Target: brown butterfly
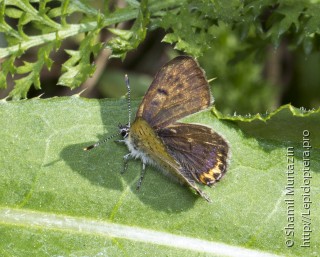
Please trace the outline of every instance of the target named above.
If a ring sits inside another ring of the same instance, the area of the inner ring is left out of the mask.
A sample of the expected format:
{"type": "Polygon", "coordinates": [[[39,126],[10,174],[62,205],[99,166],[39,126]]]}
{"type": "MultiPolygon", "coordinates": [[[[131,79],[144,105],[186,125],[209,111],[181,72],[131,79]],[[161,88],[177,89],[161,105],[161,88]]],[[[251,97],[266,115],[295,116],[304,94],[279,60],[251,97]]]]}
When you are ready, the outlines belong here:
{"type": "MultiPolygon", "coordinates": [[[[210,93],[209,85],[202,70],[194,59],[188,56],[178,56],[163,66],[156,75],[137,112],[134,122],[130,124],[130,113],[128,125],[118,127],[123,140],[117,140],[126,144],[130,152],[124,156],[125,170],[129,159],[141,159],[143,166],[137,189],[140,187],[145,171],[146,163],[157,167],[176,178],[180,182],[187,185],[208,201],[212,200],[197,186],[196,182],[211,186],[222,178],[226,171],[230,154],[228,142],[212,129],[203,125],[180,123],[177,120],[202,110],[208,109],[212,104],[213,100],[210,93]]],[[[101,144],[97,143],[84,149],[89,150],[101,144]]],[[[126,83],[130,94],[129,82],[126,76],[126,83]]]]}

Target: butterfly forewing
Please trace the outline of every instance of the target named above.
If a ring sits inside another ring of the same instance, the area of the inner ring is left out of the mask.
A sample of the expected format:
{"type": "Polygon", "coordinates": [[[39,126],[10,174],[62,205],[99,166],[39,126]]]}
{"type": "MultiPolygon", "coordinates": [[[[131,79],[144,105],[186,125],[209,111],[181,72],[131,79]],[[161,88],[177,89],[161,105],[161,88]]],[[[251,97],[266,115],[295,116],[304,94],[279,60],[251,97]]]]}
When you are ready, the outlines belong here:
{"type": "Polygon", "coordinates": [[[141,117],[147,121],[151,127],[155,129],[164,127],[172,123],[181,118],[209,107],[211,103],[211,97],[208,83],[205,77],[203,70],[199,67],[197,62],[193,58],[186,56],[181,56],[172,60],[162,67],[155,77],[139,108],[136,116],[141,117]]]}

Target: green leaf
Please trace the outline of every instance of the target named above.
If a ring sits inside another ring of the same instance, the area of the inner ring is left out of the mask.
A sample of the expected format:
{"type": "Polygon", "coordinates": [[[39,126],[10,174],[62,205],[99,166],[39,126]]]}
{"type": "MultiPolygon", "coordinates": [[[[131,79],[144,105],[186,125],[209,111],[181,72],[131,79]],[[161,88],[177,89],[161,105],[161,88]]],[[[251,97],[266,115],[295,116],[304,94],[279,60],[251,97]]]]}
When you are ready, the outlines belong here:
{"type": "MultiPolygon", "coordinates": [[[[133,26],[129,32],[130,36],[126,38],[116,37],[114,41],[110,41],[109,47],[113,48],[113,57],[119,57],[124,58],[127,52],[136,48],[145,39],[150,16],[149,11],[156,13],[163,9],[171,9],[180,6],[174,0],[154,1],[148,6],[146,0],[140,2],[136,1],[129,1],[130,6],[125,8],[119,9],[113,12],[106,10],[102,13],[97,9],[85,2],[80,0],[70,1],[62,1],[61,5],[56,1],[49,0],[45,1],[38,1],[34,4],[27,0],[16,0],[8,2],[4,1],[0,1],[0,32],[4,32],[7,41],[8,47],[0,48],[0,58],[5,60],[2,66],[3,70],[0,76],[1,88],[7,88],[6,76],[13,70],[23,71],[30,70],[32,65],[25,62],[22,67],[18,66],[16,68],[17,63],[23,63],[24,54],[28,49],[42,45],[51,47],[48,52],[58,50],[62,44],[63,40],[73,36],[83,36],[85,39],[81,41],[79,49],[71,53],[79,52],[75,55],[80,56],[75,64],[74,59],[71,55],[72,60],[65,63],[62,68],[64,72],[60,78],[58,84],[67,86],[71,88],[77,87],[93,74],[95,69],[94,61],[89,58],[95,57],[102,48],[102,43],[98,42],[100,29],[123,22],[136,19],[133,26]],[[9,18],[15,20],[17,28],[12,27],[5,21],[9,18]],[[83,17],[73,25],[73,17],[69,18],[73,13],[77,17],[83,17]],[[8,67],[13,65],[13,68],[9,72],[8,67]],[[15,62],[16,58],[20,58],[20,62],[15,62]]],[[[40,88],[39,84],[41,67],[38,64],[50,66],[45,60],[38,60],[36,63],[37,68],[30,73],[24,74],[23,79],[14,77],[16,85],[9,95],[14,99],[25,98],[33,83],[36,89],[40,88]]],[[[36,51],[41,51],[41,47],[36,51]]]]}
{"type": "MultiPolygon", "coordinates": [[[[41,89],[39,77],[38,75],[42,69],[44,65],[50,70],[52,64],[52,60],[49,57],[52,47],[51,43],[40,48],[37,55],[37,61],[33,63],[28,62],[24,62],[24,66],[20,66],[15,70],[19,74],[28,74],[24,77],[16,80],[16,84],[14,88],[10,93],[10,95],[13,99],[17,99],[26,98],[29,90],[32,85],[37,89],[41,89]]],[[[7,66],[7,62],[6,63],[7,66]]]]}
{"type": "MultiPolygon", "coordinates": [[[[197,57],[202,55],[204,51],[210,48],[210,44],[213,45],[215,38],[206,30],[212,25],[212,21],[208,19],[204,13],[202,13],[202,9],[196,5],[189,4],[191,5],[185,5],[181,7],[178,13],[176,9],[166,14],[164,19],[162,19],[161,26],[165,29],[173,32],[168,34],[164,37],[163,41],[171,44],[175,44],[175,49],[183,51],[193,56],[197,57]]],[[[208,11],[213,9],[213,4],[209,4],[204,8],[208,11]]]]}
{"type": "MultiPolygon", "coordinates": [[[[141,256],[144,252],[148,256],[209,256],[236,255],[251,250],[251,256],[267,253],[289,256],[320,256],[317,244],[320,240],[320,234],[315,231],[320,224],[319,207],[320,192],[318,188],[320,181],[320,145],[317,137],[320,118],[320,109],[308,112],[285,105],[268,116],[244,117],[224,117],[215,110],[198,113],[187,118],[183,122],[195,122],[210,126],[225,137],[230,143],[232,153],[231,164],[225,177],[213,188],[203,188],[213,201],[212,205],[198,197],[185,187],[175,183],[153,168],[149,167],[139,192],[135,188],[140,174],[141,164],[138,160],[130,162],[126,173],[120,175],[123,165],[122,158],[128,151],[124,145],[111,141],[89,152],[81,150],[92,143],[117,132],[117,123],[127,124],[126,100],[88,100],[77,97],[65,97],[44,100],[38,99],[14,102],[0,101],[1,138],[0,157],[0,256],[47,256],[60,255],[93,256],[97,255],[122,256],[141,256]],[[303,204],[303,171],[307,150],[309,150],[311,175],[310,183],[311,197],[310,211],[311,217],[311,247],[300,247],[303,227],[302,213],[306,211],[303,204]],[[292,146],[294,157],[294,212],[295,246],[286,247],[287,205],[285,200],[291,197],[285,194],[288,181],[288,165],[290,160],[286,155],[292,146]],[[303,142],[308,142],[312,148],[303,147],[303,142]],[[309,136],[303,136],[303,130],[309,130],[309,136]]],[[[135,100],[133,110],[139,104],[135,100]]]]}
{"type": "Polygon", "coordinates": [[[289,104],[282,106],[270,114],[265,114],[247,115],[246,117],[240,116],[224,116],[215,109],[213,110],[216,116],[224,120],[229,120],[235,122],[242,131],[248,135],[259,138],[278,141],[282,143],[287,142],[298,144],[301,142],[301,136],[299,132],[306,130],[312,131],[312,135],[309,136],[313,143],[313,147],[320,148],[320,139],[314,129],[318,126],[319,115],[316,115],[319,111],[312,110],[308,111],[303,108],[295,108],[289,104]],[[290,128],[286,128],[289,124],[290,128]]]}
{"type": "Polygon", "coordinates": [[[279,46],[281,37],[283,36],[283,34],[288,32],[291,26],[293,26],[294,30],[298,31],[300,27],[299,18],[302,14],[305,7],[304,1],[295,2],[297,3],[292,5],[291,1],[286,1],[288,2],[287,4],[285,0],[283,4],[282,2],[280,5],[271,17],[270,20],[272,21],[270,26],[272,26],[272,28],[268,31],[268,35],[272,38],[272,42],[277,46],[279,46]]]}
{"type": "Polygon", "coordinates": [[[81,85],[81,83],[87,79],[93,74],[95,70],[95,66],[92,65],[90,56],[93,55],[95,58],[99,52],[102,48],[102,44],[95,41],[99,31],[93,31],[87,34],[85,38],[81,42],[79,51],[65,50],[70,56],[69,60],[63,64],[63,73],[59,79],[58,85],[68,86],[72,89],[77,87],[81,85]]]}
{"type": "Polygon", "coordinates": [[[13,54],[11,57],[7,59],[2,63],[0,65],[0,88],[6,88],[7,76],[10,73],[12,75],[15,73],[16,69],[14,65],[15,56],[13,54]]]}
{"type": "MultiPolygon", "coordinates": [[[[304,50],[305,54],[310,54],[318,50],[318,45],[320,17],[320,8],[319,1],[304,0],[300,1],[286,0],[282,1],[272,0],[261,1],[257,0],[243,1],[233,0],[229,1],[215,0],[179,0],[145,1],[128,0],[125,8],[113,10],[107,8],[108,2],[103,3],[102,12],[94,6],[91,1],[55,1],[51,0],[41,1],[15,0],[13,1],[0,1],[0,31],[5,35],[8,47],[0,48],[0,58],[4,59],[9,57],[13,58],[15,69],[22,63],[24,58],[23,54],[30,48],[48,44],[52,46],[51,51],[58,50],[64,41],[71,37],[84,37],[88,35],[98,33],[103,29],[109,29],[116,36],[105,44],[112,49],[112,57],[124,58],[129,51],[134,50],[145,40],[148,31],[161,28],[167,31],[162,41],[175,45],[176,49],[196,57],[203,56],[208,56],[208,52],[221,51],[221,30],[237,41],[238,47],[229,53],[226,63],[218,63],[221,67],[235,60],[234,56],[250,56],[261,58],[265,61],[270,57],[265,49],[272,43],[277,47],[281,42],[282,38],[286,38],[286,45],[290,50],[299,47],[304,50]],[[132,20],[134,24],[131,29],[121,31],[114,25],[132,20]]],[[[94,68],[88,60],[88,56],[95,55],[96,49],[101,49],[100,44],[88,44],[84,56],[79,59],[78,63],[68,67],[69,61],[62,68],[66,73],[60,78],[59,83],[73,88],[78,86],[93,74],[94,68]],[[74,82],[70,80],[75,74],[79,76],[74,82]]],[[[20,87],[21,81],[15,81],[19,86],[10,94],[15,100],[28,95],[22,90],[29,90],[33,82],[39,81],[40,72],[32,75],[25,74],[26,78],[22,81],[28,84],[20,87]]],[[[10,73],[6,70],[0,76],[1,88],[7,88],[6,76],[10,73]]],[[[255,91],[257,87],[248,84],[255,91]]],[[[81,53],[82,49],[73,49],[81,53]]],[[[101,38],[97,35],[95,41],[101,38]]],[[[41,87],[35,83],[36,88],[41,87]]]]}
{"type": "Polygon", "coordinates": [[[130,31],[128,30],[110,29],[108,30],[117,36],[108,41],[107,46],[112,49],[112,53],[111,57],[124,59],[128,51],[132,50],[137,48],[141,42],[145,39],[147,31],[147,27],[150,19],[150,15],[147,4],[148,4],[148,0],[141,1],[138,16],[130,31]]]}

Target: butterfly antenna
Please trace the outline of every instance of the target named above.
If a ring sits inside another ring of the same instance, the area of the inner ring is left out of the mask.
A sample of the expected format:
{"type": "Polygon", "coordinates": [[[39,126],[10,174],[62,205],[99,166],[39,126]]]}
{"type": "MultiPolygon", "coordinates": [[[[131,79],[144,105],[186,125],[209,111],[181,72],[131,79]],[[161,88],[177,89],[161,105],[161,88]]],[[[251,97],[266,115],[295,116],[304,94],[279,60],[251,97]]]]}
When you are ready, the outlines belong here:
{"type": "Polygon", "coordinates": [[[117,133],[117,134],[112,135],[105,139],[101,141],[97,142],[94,144],[84,148],[83,150],[86,151],[90,150],[96,147],[97,147],[102,144],[105,143],[116,136],[117,136],[121,133],[117,133]]]}
{"type": "Polygon", "coordinates": [[[128,75],[126,73],[125,77],[125,81],[127,88],[127,96],[128,112],[128,126],[130,129],[131,121],[131,91],[129,81],[128,75]]]}

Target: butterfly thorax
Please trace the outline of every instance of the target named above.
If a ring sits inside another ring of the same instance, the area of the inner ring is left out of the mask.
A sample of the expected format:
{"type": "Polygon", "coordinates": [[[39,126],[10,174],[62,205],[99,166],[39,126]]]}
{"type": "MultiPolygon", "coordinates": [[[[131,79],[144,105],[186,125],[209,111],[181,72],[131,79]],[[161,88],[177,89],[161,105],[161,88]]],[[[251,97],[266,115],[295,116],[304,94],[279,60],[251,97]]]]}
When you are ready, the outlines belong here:
{"type": "Polygon", "coordinates": [[[176,171],[182,168],[171,155],[170,156],[166,147],[153,128],[142,118],[138,116],[135,120],[130,128],[128,135],[124,140],[130,152],[132,157],[141,159],[143,163],[150,164],[161,168],[161,170],[168,174],[174,175],[175,178],[179,178],[179,181],[183,182],[184,181],[176,171]]]}

